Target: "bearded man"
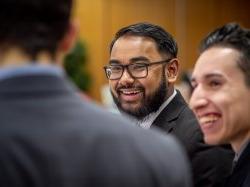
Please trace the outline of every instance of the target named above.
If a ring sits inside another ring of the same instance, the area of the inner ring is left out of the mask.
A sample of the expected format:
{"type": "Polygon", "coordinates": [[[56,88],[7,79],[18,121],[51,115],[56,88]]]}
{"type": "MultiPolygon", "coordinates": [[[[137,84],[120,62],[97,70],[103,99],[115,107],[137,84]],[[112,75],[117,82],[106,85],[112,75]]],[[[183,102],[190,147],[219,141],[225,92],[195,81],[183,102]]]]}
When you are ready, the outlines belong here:
{"type": "Polygon", "coordinates": [[[177,57],[178,48],[176,43],[172,36],[162,28],[160,26],[148,23],[137,23],[120,29],[116,34],[110,46],[110,57],[109,64],[104,67],[106,75],[109,80],[110,89],[113,99],[121,113],[134,117],[138,120],[138,125],[144,128],[158,127],[166,133],[175,135],[185,147],[191,161],[193,178],[196,187],[204,187],[219,186],[229,174],[233,157],[232,149],[227,146],[209,146],[204,143],[202,134],[195,116],[188,106],[178,90],[174,88],[178,73],[179,67],[179,61],[177,57]]]}

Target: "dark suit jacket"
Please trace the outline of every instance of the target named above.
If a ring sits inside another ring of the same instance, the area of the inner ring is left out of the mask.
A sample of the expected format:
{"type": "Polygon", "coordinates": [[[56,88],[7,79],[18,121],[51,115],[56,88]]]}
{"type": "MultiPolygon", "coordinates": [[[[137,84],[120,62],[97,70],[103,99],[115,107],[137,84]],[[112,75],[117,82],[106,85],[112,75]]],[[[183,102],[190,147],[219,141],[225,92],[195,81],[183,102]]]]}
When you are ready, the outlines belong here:
{"type": "Polygon", "coordinates": [[[94,105],[83,101],[77,96],[69,83],[62,78],[50,75],[29,75],[0,80],[0,187],[7,187],[120,187],[148,187],[152,186],[171,187],[189,187],[190,181],[187,163],[180,148],[172,138],[155,132],[149,132],[133,126],[119,116],[113,116],[94,105]]]}
{"type": "Polygon", "coordinates": [[[175,135],[179,139],[186,149],[190,159],[193,171],[193,175],[194,183],[196,187],[207,187],[218,186],[222,185],[223,180],[228,176],[231,170],[231,165],[233,158],[234,154],[232,150],[227,148],[221,147],[214,147],[206,145],[203,140],[203,135],[199,127],[198,121],[197,121],[195,116],[184,100],[178,90],[176,95],[173,99],[154,121],[152,125],[161,128],[164,132],[168,133],[175,135]]]}
{"type": "Polygon", "coordinates": [[[246,148],[243,152],[236,164],[233,170],[226,183],[225,187],[250,187],[250,144],[249,142],[246,148]]]}

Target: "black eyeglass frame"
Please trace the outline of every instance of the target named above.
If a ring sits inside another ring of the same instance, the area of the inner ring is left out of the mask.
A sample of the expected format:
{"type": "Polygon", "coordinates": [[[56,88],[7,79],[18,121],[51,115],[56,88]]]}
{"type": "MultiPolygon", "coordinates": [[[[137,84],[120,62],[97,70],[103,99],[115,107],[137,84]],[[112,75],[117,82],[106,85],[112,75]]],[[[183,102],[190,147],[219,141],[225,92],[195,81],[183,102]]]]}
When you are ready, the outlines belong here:
{"type": "Polygon", "coordinates": [[[124,72],[125,69],[127,69],[127,71],[132,78],[137,79],[144,78],[148,76],[148,67],[154,65],[166,63],[168,63],[173,59],[171,58],[169,59],[168,59],[160,61],[148,63],[135,63],[124,65],[118,64],[120,65],[114,65],[112,66],[117,66],[122,67],[122,72],[120,77],[116,78],[110,79],[108,75],[108,71],[107,69],[111,66],[113,65],[108,65],[103,67],[107,78],[110,80],[119,80],[122,76],[124,72]],[[133,76],[128,67],[134,64],[138,64],[145,65],[146,69],[146,75],[141,77],[137,77],[133,76]]]}

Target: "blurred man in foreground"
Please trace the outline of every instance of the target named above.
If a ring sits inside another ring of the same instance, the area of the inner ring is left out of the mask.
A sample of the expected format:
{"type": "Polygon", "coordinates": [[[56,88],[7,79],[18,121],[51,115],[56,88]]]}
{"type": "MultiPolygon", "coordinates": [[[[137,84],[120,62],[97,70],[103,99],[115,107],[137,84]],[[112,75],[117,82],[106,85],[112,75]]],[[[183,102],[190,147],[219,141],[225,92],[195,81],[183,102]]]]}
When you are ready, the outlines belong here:
{"type": "Polygon", "coordinates": [[[192,78],[192,84],[194,88],[190,103],[198,119],[203,132],[205,141],[209,144],[214,145],[230,143],[235,152],[234,167],[231,175],[226,182],[225,187],[249,187],[250,185],[250,126],[250,63],[250,30],[242,28],[237,24],[231,23],[217,29],[211,33],[201,42],[200,55],[195,66],[192,78]]]}
{"type": "Polygon", "coordinates": [[[140,187],[167,187],[190,187],[190,179],[187,161],[178,144],[170,137],[164,137],[160,133],[144,131],[129,124],[125,120],[112,116],[96,106],[83,101],[76,95],[73,87],[63,75],[63,71],[60,67],[62,59],[73,43],[76,32],[75,26],[70,21],[72,0],[0,0],[0,7],[0,141],[0,185],[4,187],[110,187],[140,187]]]}

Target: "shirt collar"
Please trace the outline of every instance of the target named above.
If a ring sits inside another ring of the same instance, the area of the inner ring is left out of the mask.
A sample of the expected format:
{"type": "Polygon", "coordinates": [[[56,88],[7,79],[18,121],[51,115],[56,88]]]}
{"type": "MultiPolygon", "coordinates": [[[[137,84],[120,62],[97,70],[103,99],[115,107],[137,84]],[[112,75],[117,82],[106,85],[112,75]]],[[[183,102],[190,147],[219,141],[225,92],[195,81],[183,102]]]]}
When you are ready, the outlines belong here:
{"type": "Polygon", "coordinates": [[[18,67],[12,67],[0,68],[0,80],[3,80],[9,78],[21,76],[28,75],[49,75],[53,75],[62,76],[64,73],[63,69],[56,65],[50,64],[52,65],[42,65],[34,63],[30,63],[30,64],[18,67]]]}
{"type": "Polygon", "coordinates": [[[173,94],[162,104],[156,112],[152,113],[151,113],[141,120],[137,122],[138,125],[143,128],[148,129],[150,128],[153,122],[166,106],[172,101],[175,96],[176,96],[177,92],[178,91],[174,90],[173,94]]]}
{"type": "Polygon", "coordinates": [[[234,162],[237,162],[244,151],[249,143],[250,143],[250,140],[249,140],[245,142],[241,147],[239,151],[240,152],[235,153],[234,162]]]}

